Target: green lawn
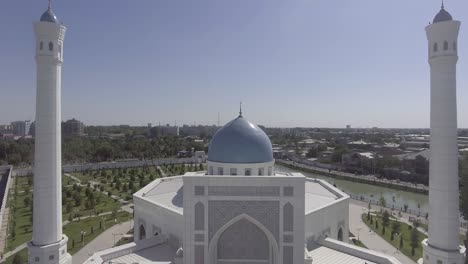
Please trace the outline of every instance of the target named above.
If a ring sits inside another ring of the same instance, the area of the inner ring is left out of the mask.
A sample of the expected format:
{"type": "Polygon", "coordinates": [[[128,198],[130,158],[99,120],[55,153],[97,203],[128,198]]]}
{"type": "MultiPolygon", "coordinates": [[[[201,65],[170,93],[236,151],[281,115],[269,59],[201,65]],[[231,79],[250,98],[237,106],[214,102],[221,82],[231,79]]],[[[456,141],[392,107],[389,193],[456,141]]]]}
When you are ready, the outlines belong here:
{"type": "MultiPolygon", "coordinates": [[[[101,217],[96,217],[84,219],[79,221],[73,222],[63,228],[64,233],[69,237],[68,246],[68,252],[72,255],[81,249],[85,245],[90,242],[107,229],[113,226],[113,225],[128,221],[133,217],[127,212],[121,211],[123,212],[118,212],[115,216],[109,215],[104,217],[104,221],[101,229],[100,227],[101,217]],[[84,244],[81,240],[81,231],[85,231],[86,233],[84,236],[84,244]],[[91,232],[91,227],[93,227],[93,232],[91,232]]],[[[21,255],[23,263],[27,263],[28,253],[27,249],[24,249],[16,253],[21,255]]],[[[11,264],[15,255],[8,257],[4,263],[11,264]]]]}
{"type": "Polygon", "coordinates": [[[5,260],[4,264],[12,264],[13,262],[13,258],[17,255],[19,254],[21,257],[22,263],[27,263],[28,259],[28,252],[27,248],[20,251],[16,254],[11,256],[5,260]]]}
{"type": "MultiPolygon", "coordinates": [[[[8,205],[10,209],[7,244],[5,252],[11,251],[20,245],[31,240],[32,236],[32,213],[31,209],[32,199],[32,188],[28,179],[28,177],[15,177],[15,183],[10,190],[8,205]],[[29,205],[26,206],[24,200],[27,196],[30,200],[29,205]],[[15,238],[13,235],[15,232],[15,238]]],[[[94,215],[100,212],[110,212],[119,208],[121,205],[105,195],[97,191],[93,192],[95,203],[94,209],[89,208],[86,204],[88,201],[84,186],[79,193],[81,200],[81,205],[77,205],[73,198],[65,196],[68,189],[72,192],[73,187],[63,187],[64,193],[65,204],[63,207],[63,222],[69,218],[69,213],[66,212],[66,204],[69,203],[72,205],[71,212],[74,216],[85,216],[94,215]]],[[[68,183],[65,179],[64,184],[68,183]]]]}
{"type": "Polygon", "coordinates": [[[389,225],[386,229],[385,235],[382,234],[383,225],[382,222],[382,217],[379,215],[373,217],[373,224],[371,225],[367,219],[367,213],[362,214],[362,220],[374,231],[382,237],[396,248],[397,248],[404,254],[416,262],[420,258],[422,257],[422,251],[421,242],[427,237],[422,233],[418,231],[419,235],[419,241],[418,246],[415,250],[414,256],[411,254],[410,237],[411,230],[406,223],[400,223],[400,227],[401,233],[394,236],[394,240],[391,242],[391,229],[392,225],[395,220],[391,218],[390,219],[389,225]],[[400,236],[403,236],[403,248],[399,248],[400,242],[400,236]],[[378,230],[376,229],[375,222],[377,218],[379,226],[378,230]]]}
{"type": "Polygon", "coordinates": [[[107,215],[103,217],[96,217],[88,218],[78,221],[73,222],[63,227],[63,232],[69,237],[68,246],[68,252],[73,255],[76,252],[83,247],[83,243],[81,239],[81,232],[83,231],[87,233],[84,236],[84,246],[91,241],[104,231],[109,228],[116,224],[124,222],[132,219],[132,215],[124,211],[120,211],[122,212],[118,212],[116,216],[111,215],[107,215]],[[103,219],[102,228],[100,228],[100,223],[103,219]]]}

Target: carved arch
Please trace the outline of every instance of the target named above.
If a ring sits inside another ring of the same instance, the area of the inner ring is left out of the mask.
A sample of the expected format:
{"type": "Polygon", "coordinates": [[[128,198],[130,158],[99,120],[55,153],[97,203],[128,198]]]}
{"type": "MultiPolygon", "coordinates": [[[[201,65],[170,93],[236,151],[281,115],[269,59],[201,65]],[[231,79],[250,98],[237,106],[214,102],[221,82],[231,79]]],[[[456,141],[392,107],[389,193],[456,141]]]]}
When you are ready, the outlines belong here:
{"type": "Polygon", "coordinates": [[[262,224],[254,218],[244,213],[233,218],[219,229],[215,233],[210,242],[208,250],[209,263],[217,263],[218,242],[220,238],[224,231],[225,231],[231,226],[241,220],[244,219],[249,221],[255,225],[264,232],[267,238],[270,245],[271,253],[270,251],[271,259],[271,264],[278,264],[279,256],[279,247],[272,233],[262,224]]]}

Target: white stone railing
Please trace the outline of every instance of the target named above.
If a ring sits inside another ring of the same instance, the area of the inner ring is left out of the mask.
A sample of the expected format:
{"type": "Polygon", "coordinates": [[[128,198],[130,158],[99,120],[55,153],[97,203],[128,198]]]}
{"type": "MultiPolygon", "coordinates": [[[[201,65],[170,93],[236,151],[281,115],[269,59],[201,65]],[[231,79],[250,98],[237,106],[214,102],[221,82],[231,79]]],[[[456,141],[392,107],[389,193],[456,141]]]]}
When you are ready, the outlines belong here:
{"type": "Polygon", "coordinates": [[[153,237],[135,242],[130,243],[96,252],[83,263],[86,264],[94,264],[103,263],[110,260],[139,251],[143,250],[147,248],[163,244],[167,242],[167,237],[163,235],[159,236],[153,237]]]}

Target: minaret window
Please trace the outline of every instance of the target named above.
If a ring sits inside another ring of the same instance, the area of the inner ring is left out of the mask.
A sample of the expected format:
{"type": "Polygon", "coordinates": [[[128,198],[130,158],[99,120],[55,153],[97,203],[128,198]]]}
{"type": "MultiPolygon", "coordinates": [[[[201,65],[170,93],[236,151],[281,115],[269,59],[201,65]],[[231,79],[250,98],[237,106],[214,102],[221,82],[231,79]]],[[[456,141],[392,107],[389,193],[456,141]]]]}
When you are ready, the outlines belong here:
{"type": "Polygon", "coordinates": [[[251,169],[250,168],[246,168],[245,171],[245,176],[251,176],[251,169]]]}
{"type": "Polygon", "coordinates": [[[446,51],[448,50],[448,42],[446,41],[445,40],[443,48],[445,52],[446,51]]]}
{"type": "Polygon", "coordinates": [[[438,47],[437,43],[434,43],[433,48],[433,52],[437,52],[438,51],[438,47]]]}
{"type": "Polygon", "coordinates": [[[43,50],[43,43],[41,40],[39,47],[40,50],[43,50]]]}
{"type": "Polygon", "coordinates": [[[62,49],[61,45],[58,45],[58,54],[60,58],[62,53],[62,49]]]}
{"type": "Polygon", "coordinates": [[[258,170],[258,174],[259,176],[263,176],[264,174],[264,168],[259,168],[258,170]]]}
{"type": "Polygon", "coordinates": [[[51,42],[49,42],[49,51],[53,51],[53,43],[51,42]]]}

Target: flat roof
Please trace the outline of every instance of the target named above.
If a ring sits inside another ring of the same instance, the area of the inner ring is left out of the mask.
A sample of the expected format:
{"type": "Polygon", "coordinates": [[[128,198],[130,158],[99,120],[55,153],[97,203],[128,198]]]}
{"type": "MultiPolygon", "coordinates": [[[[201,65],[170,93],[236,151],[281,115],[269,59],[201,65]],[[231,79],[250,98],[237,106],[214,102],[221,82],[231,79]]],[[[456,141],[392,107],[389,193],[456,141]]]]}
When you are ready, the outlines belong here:
{"type": "Polygon", "coordinates": [[[123,263],[127,264],[140,263],[166,264],[171,264],[174,258],[176,250],[167,243],[151,247],[118,257],[104,262],[102,262],[106,264],[115,263],[123,263]]]}
{"type": "Polygon", "coordinates": [[[308,179],[305,184],[305,212],[309,212],[314,210],[327,204],[331,203],[339,198],[336,194],[333,193],[317,181],[310,179],[308,179]]]}
{"type": "MultiPolygon", "coordinates": [[[[136,193],[136,195],[156,204],[169,209],[178,213],[183,214],[183,176],[174,176],[165,178],[158,179],[149,184],[140,191],[136,193]]],[[[309,213],[314,210],[332,203],[336,200],[344,197],[339,190],[335,188],[334,193],[331,189],[334,187],[325,182],[320,180],[307,178],[305,184],[305,213],[309,213]]],[[[303,174],[297,173],[275,172],[275,176],[298,176],[303,174]]],[[[191,176],[206,176],[204,172],[189,172],[184,175],[191,176]]]]}
{"type": "Polygon", "coordinates": [[[310,251],[309,250],[309,254],[313,260],[313,264],[325,264],[336,263],[357,264],[365,264],[363,263],[372,264],[379,264],[374,262],[361,258],[339,251],[323,246],[319,247],[310,251]]]}

